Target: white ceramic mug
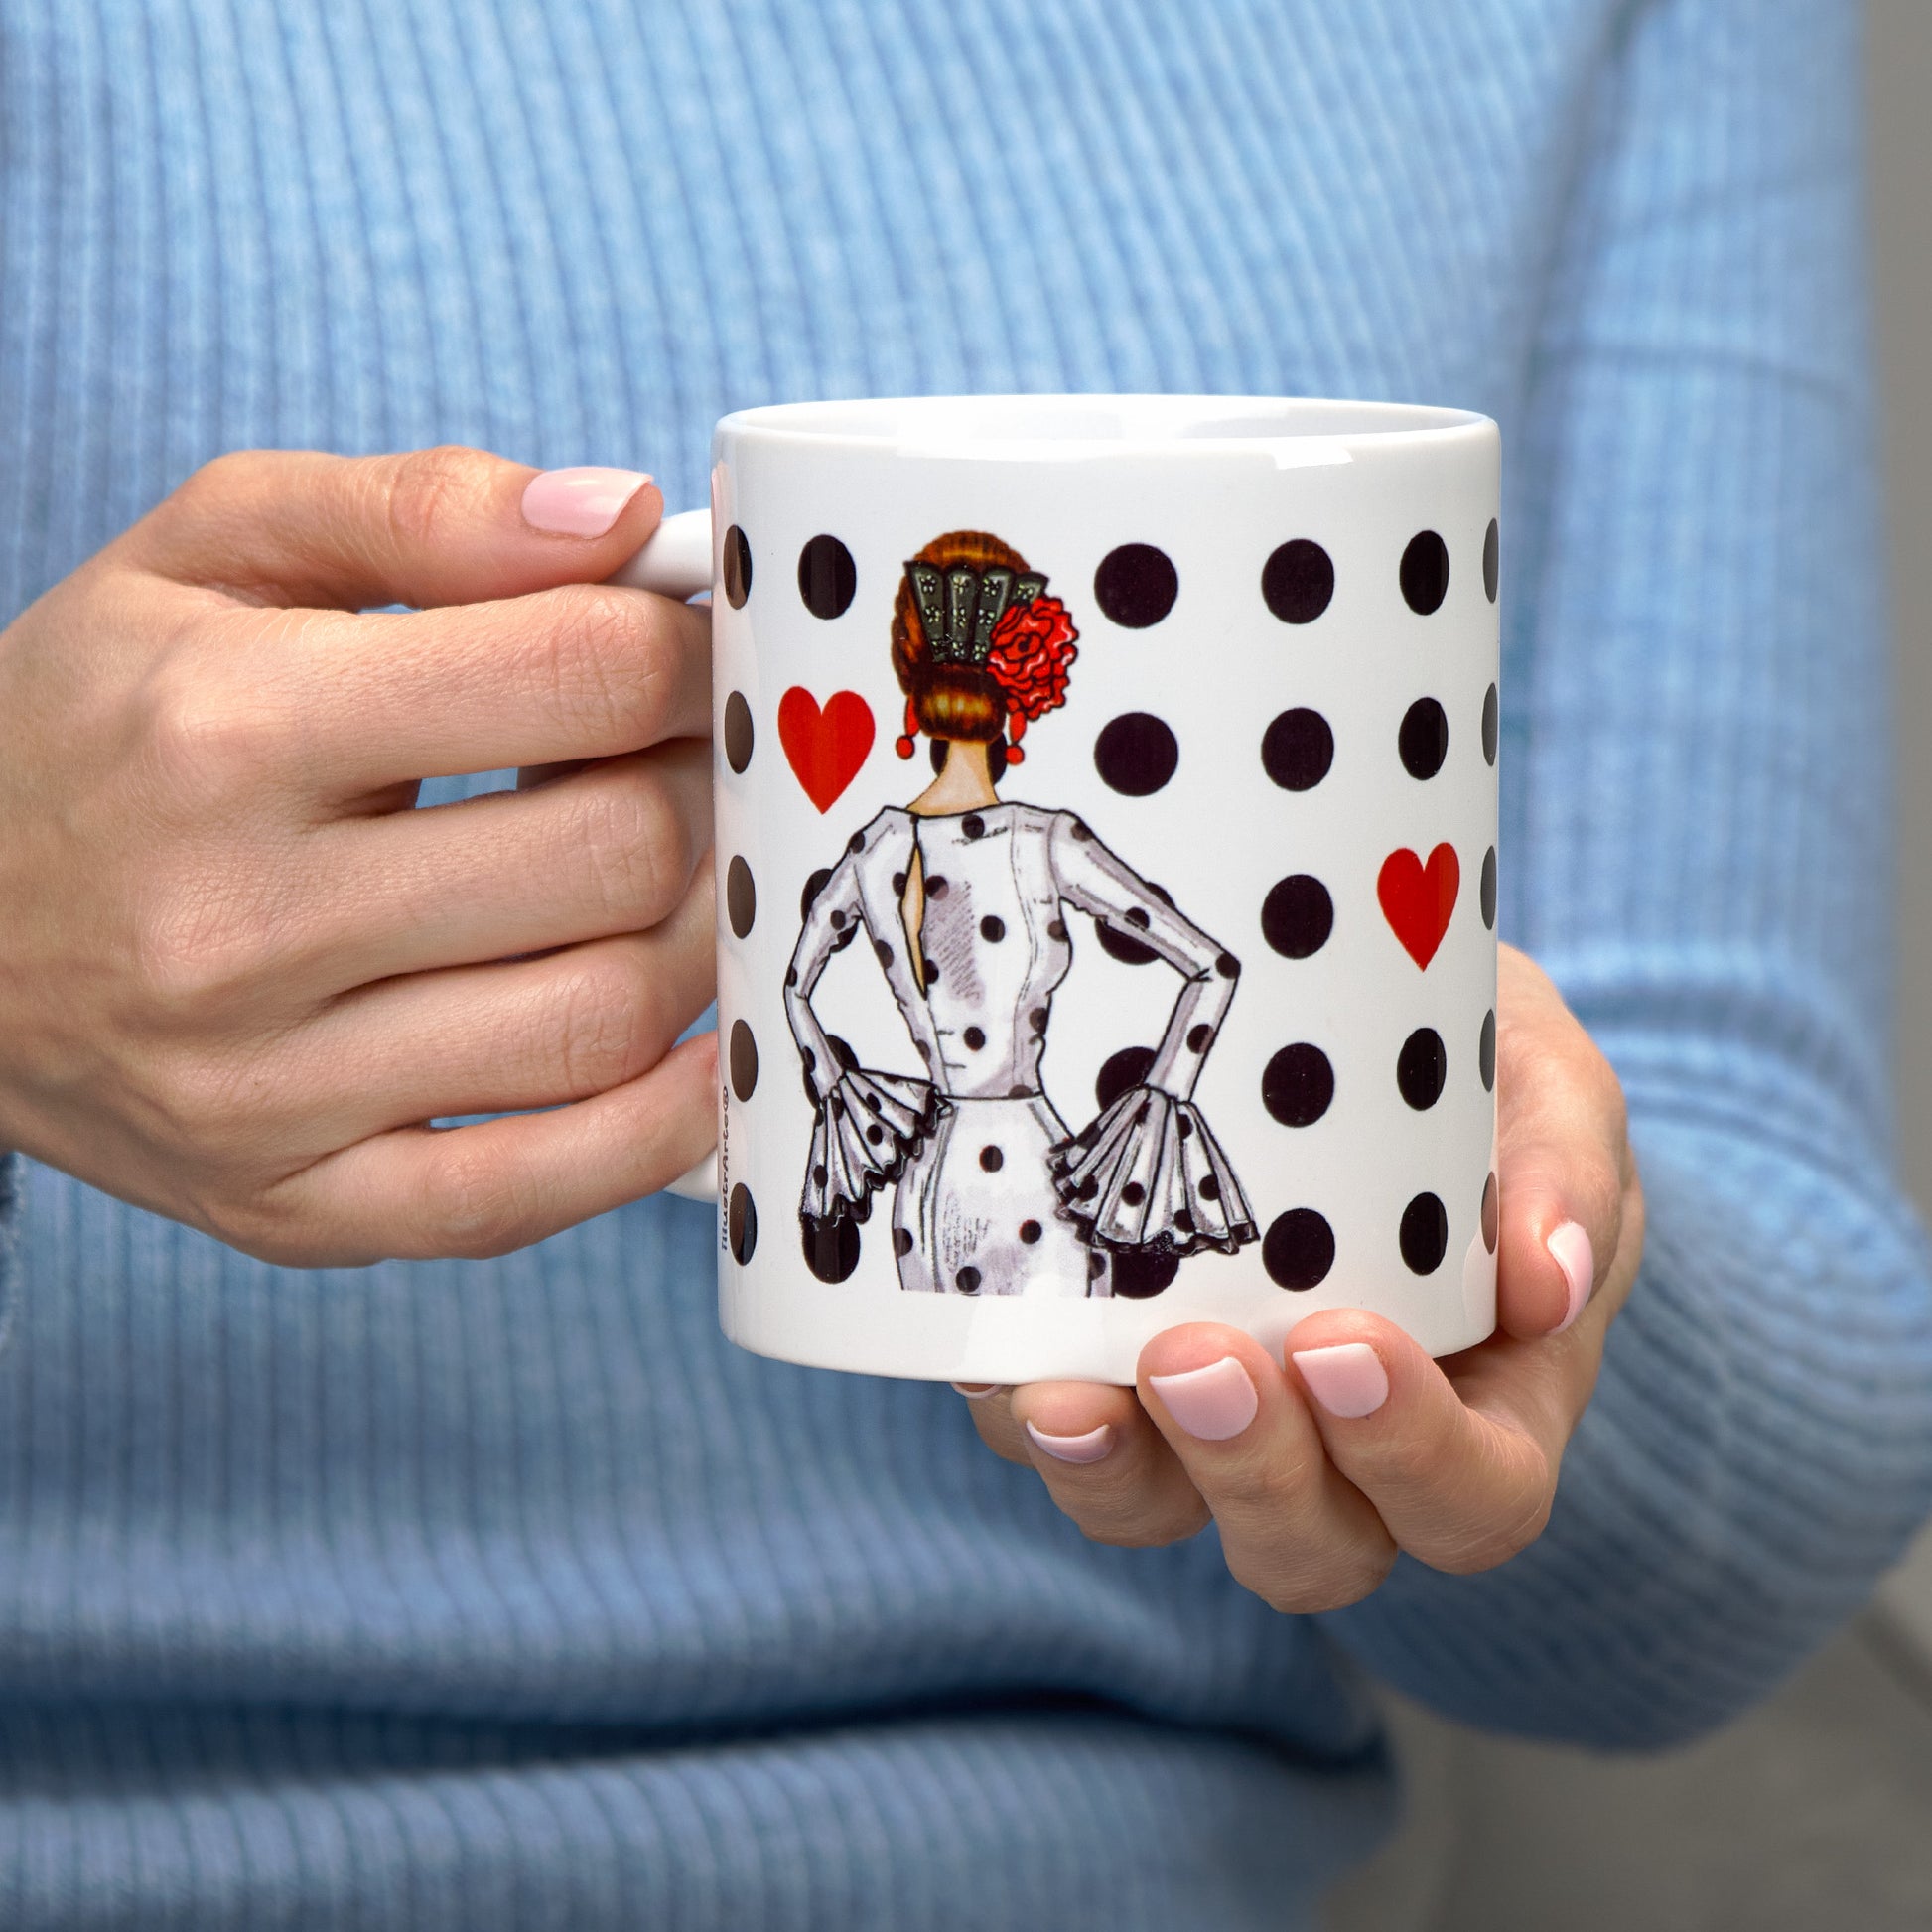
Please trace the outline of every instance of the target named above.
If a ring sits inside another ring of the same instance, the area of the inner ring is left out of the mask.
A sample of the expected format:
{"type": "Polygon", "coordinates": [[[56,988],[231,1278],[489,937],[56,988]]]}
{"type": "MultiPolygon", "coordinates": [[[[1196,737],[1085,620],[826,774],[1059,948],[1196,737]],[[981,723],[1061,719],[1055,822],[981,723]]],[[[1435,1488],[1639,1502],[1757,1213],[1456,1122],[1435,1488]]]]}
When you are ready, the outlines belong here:
{"type": "Polygon", "coordinates": [[[1372,1309],[1442,1355],[1487,1336],[1494,1319],[1498,430],[1486,417],[1445,409],[1314,400],[1091,396],[838,402],[747,410],[717,427],[711,514],[671,519],[622,578],[682,595],[713,588],[721,1072],[719,1156],[700,1183],[719,1200],[720,1316],[730,1338],[760,1353],[823,1367],[980,1383],[1072,1377],[1130,1384],[1145,1340],[1187,1318],[1234,1323],[1273,1349],[1314,1308],[1372,1309]]]}

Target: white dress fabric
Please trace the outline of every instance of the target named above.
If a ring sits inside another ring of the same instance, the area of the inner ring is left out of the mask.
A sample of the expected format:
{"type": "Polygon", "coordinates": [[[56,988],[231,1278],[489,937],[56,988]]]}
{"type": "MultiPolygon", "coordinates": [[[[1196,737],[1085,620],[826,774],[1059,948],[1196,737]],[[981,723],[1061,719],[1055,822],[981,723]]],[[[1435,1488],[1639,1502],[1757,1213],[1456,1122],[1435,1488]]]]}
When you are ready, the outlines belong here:
{"type": "Polygon", "coordinates": [[[900,1284],[908,1290],[970,1294],[1113,1295],[1151,1292],[1170,1281],[1177,1258],[1211,1246],[1227,1253],[1256,1236],[1253,1216],[1232,1167],[1189,1098],[1234,993],[1239,962],[1168,903],[1071,814],[1007,802],[964,814],[927,817],[888,808],[858,833],[809,905],[787,977],[785,1006],[817,1112],[800,1205],[808,1247],[870,1217],[873,1196],[894,1182],[893,1233],[900,1284]],[[1072,962],[1065,907],[1087,913],[1161,956],[1184,978],[1162,1041],[1144,1075],[1074,1136],[1040,1088],[1039,1069],[1055,992],[1072,962]],[[831,955],[863,936],[873,951],[926,1070],[924,1079],[864,1068],[819,1025],[810,997],[831,955]],[[905,922],[906,888],[916,855],[924,880],[917,973],[905,922]]]}

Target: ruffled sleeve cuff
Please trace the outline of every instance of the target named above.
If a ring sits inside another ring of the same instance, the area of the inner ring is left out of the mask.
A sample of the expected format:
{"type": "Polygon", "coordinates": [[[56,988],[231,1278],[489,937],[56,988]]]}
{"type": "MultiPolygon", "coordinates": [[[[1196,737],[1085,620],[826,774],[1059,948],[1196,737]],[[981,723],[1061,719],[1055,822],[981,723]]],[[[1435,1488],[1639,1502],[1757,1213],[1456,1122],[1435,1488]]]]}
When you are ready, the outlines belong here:
{"type": "Polygon", "coordinates": [[[946,1105],[929,1081],[849,1067],[819,1101],[800,1210],[808,1225],[821,1232],[846,1220],[867,1221],[873,1195],[895,1181],[932,1133],[946,1105]]]}
{"type": "Polygon", "coordinates": [[[1083,1131],[1053,1148],[1050,1160],[1063,1210],[1092,1245],[1115,1252],[1150,1251],[1184,1256],[1209,1247],[1228,1253],[1257,1238],[1252,1211],[1231,1164],[1194,1104],[1143,1084],[1126,1090],[1083,1131]]]}

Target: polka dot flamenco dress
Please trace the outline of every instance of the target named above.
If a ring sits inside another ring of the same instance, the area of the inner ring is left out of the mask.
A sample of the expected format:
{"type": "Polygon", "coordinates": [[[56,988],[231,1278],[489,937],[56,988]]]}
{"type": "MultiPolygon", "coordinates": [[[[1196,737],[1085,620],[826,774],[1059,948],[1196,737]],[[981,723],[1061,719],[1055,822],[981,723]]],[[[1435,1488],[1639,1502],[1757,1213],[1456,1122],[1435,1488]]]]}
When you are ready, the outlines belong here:
{"type": "Polygon", "coordinates": [[[1166,1285],[1174,1259],[1209,1247],[1230,1253],[1257,1233],[1236,1173],[1189,1098],[1234,993],[1238,962],[1167,903],[1071,814],[1006,802],[955,816],[918,816],[889,808],[863,828],[809,906],[787,978],[786,1009],[817,1111],[800,1208],[806,1235],[835,1250],[843,1222],[868,1220],[873,1196],[895,1182],[892,1231],[903,1289],[970,1294],[1113,1295],[1118,1258],[1153,1257],[1167,1266],[1127,1271],[1138,1282],[1166,1285]],[[1184,976],[1163,1042],[1144,1075],[1073,1136],[1042,1090],[1039,1072],[1054,993],[1071,965],[1067,904],[1143,943],[1184,976]],[[817,1023],[810,997],[831,955],[862,937],[869,942],[930,1078],[863,1069],[817,1023]]]}

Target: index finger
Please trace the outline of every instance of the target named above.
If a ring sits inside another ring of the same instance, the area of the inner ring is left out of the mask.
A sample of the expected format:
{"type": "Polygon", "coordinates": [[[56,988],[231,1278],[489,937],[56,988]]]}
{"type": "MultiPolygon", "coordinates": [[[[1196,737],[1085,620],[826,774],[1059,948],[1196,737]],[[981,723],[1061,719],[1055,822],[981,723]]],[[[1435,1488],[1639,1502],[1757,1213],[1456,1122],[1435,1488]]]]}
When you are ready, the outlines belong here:
{"type": "Polygon", "coordinates": [[[711,725],[710,613],[654,594],[602,584],[570,585],[498,602],[401,614],[310,614],[261,620],[254,643],[226,668],[254,693],[277,692],[293,774],[336,796],[354,796],[403,780],[622,755],[670,739],[708,737],[711,725]]]}

